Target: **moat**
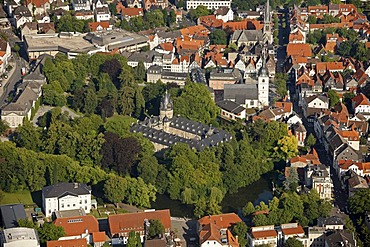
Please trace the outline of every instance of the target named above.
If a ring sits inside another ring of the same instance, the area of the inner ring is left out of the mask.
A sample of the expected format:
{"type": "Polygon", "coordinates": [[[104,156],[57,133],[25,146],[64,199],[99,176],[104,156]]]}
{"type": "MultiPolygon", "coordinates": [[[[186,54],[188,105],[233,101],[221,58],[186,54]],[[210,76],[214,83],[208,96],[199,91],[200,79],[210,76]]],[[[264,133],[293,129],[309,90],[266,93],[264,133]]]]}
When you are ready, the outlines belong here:
{"type": "MultiPolygon", "coordinates": [[[[255,204],[257,204],[261,201],[268,202],[268,200],[272,199],[272,185],[270,177],[266,174],[257,181],[245,187],[239,189],[237,193],[231,194],[227,193],[224,198],[221,204],[222,206],[222,212],[225,213],[233,212],[238,213],[239,210],[245,206],[247,202],[251,201],[255,204]]],[[[191,218],[195,216],[193,215],[194,207],[191,205],[183,205],[180,201],[176,200],[171,200],[168,195],[162,195],[158,194],[156,202],[152,203],[152,208],[159,209],[164,209],[169,208],[171,211],[171,216],[178,217],[187,217],[191,218]]]]}

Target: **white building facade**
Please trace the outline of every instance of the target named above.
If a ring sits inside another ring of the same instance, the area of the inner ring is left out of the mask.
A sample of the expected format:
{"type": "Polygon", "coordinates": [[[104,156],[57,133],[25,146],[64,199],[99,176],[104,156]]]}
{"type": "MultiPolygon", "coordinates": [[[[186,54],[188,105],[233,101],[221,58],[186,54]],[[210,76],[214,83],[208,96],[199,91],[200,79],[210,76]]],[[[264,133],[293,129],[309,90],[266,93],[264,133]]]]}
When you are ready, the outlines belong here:
{"type": "Polygon", "coordinates": [[[58,184],[44,187],[42,190],[42,196],[44,212],[46,217],[50,217],[54,212],[59,211],[76,210],[83,209],[87,213],[89,213],[91,209],[91,188],[85,184],[73,183],[60,183],[58,184]]]}
{"type": "Polygon", "coordinates": [[[231,8],[231,1],[229,0],[220,0],[216,1],[210,0],[187,0],[185,5],[187,10],[191,9],[191,8],[195,9],[199,6],[202,5],[206,7],[211,10],[214,9],[216,10],[221,7],[226,7],[231,8]]]}

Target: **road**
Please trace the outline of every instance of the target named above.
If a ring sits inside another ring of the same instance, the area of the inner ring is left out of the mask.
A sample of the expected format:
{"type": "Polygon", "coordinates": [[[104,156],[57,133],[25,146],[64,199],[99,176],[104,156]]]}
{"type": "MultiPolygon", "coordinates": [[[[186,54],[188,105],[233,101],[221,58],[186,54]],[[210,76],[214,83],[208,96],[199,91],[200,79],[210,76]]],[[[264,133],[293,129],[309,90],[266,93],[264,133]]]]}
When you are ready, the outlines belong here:
{"type": "Polygon", "coordinates": [[[277,47],[277,56],[276,73],[280,73],[283,72],[283,65],[285,61],[286,57],[286,45],[288,41],[287,37],[289,33],[289,26],[287,21],[286,22],[286,26],[284,29],[282,23],[284,18],[287,20],[287,14],[286,10],[279,10],[280,13],[282,13],[281,17],[279,18],[279,22],[278,27],[279,25],[279,31],[278,35],[279,43],[277,47]]]}
{"type": "Polygon", "coordinates": [[[0,107],[2,107],[7,103],[7,99],[9,95],[14,89],[17,83],[21,81],[22,76],[21,73],[21,69],[22,67],[27,65],[28,64],[26,60],[26,52],[23,44],[17,36],[13,35],[14,36],[8,37],[10,46],[12,47],[16,44],[18,44],[21,49],[19,53],[20,57],[17,53],[13,52],[12,53],[13,58],[15,62],[15,64],[14,62],[15,68],[13,74],[7,79],[7,83],[4,86],[2,95],[0,95],[0,107]]]}

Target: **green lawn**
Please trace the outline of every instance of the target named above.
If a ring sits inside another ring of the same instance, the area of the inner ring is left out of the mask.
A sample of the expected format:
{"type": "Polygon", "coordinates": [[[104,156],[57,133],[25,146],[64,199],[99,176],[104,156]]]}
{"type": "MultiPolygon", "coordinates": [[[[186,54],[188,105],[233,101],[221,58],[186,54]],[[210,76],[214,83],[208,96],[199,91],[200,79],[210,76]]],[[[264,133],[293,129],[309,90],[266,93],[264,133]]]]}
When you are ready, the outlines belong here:
{"type": "Polygon", "coordinates": [[[0,201],[0,205],[11,204],[15,204],[20,203],[26,205],[33,205],[34,203],[32,199],[31,194],[30,192],[23,192],[11,193],[3,192],[4,198],[0,201]]]}

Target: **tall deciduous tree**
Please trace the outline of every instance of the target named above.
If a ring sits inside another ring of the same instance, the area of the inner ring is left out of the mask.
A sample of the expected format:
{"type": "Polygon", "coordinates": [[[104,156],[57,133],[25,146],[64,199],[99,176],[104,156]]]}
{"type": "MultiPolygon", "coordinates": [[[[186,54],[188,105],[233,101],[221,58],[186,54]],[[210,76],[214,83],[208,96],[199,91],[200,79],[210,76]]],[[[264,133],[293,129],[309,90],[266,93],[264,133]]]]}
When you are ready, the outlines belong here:
{"type": "Polygon", "coordinates": [[[302,242],[297,239],[293,237],[289,237],[291,238],[288,238],[284,245],[284,247],[302,247],[304,246],[302,242]]]}
{"type": "Polygon", "coordinates": [[[165,229],[161,221],[159,220],[149,220],[150,225],[148,231],[148,237],[149,239],[153,239],[164,235],[165,229]]]}
{"type": "Polygon", "coordinates": [[[104,189],[103,187],[104,194],[107,200],[116,204],[117,208],[118,207],[118,203],[122,201],[124,199],[126,191],[129,185],[125,179],[118,176],[111,176],[105,181],[104,185],[104,189]]]}
{"type": "Polygon", "coordinates": [[[192,83],[185,86],[180,96],[175,98],[174,99],[174,107],[175,115],[178,114],[183,117],[202,122],[207,124],[212,122],[217,116],[219,110],[215,104],[207,87],[201,84],[192,83]]]}
{"type": "Polygon", "coordinates": [[[226,32],[221,29],[216,29],[212,31],[209,36],[211,44],[227,45],[227,39],[226,32]]]}
{"type": "Polygon", "coordinates": [[[330,100],[330,107],[334,107],[338,102],[339,104],[340,98],[340,97],[338,93],[334,90],[332,90],[332,89],[328,91],[328,96],[330,100]]]}

